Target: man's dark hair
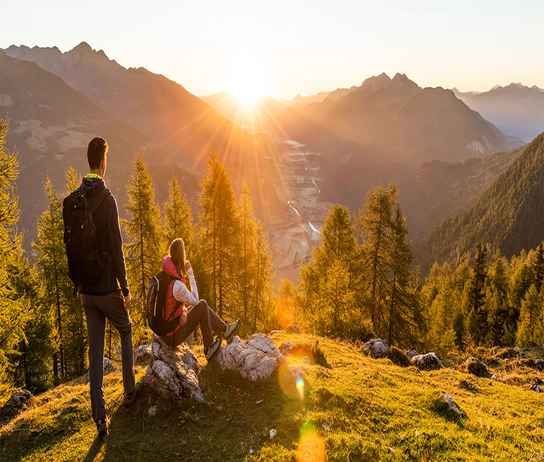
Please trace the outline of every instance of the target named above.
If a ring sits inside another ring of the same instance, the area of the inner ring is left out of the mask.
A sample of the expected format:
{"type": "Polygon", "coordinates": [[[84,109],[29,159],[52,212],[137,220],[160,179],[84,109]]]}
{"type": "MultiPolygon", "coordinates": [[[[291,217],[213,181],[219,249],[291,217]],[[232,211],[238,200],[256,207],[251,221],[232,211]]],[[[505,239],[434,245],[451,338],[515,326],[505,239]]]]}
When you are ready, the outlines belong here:
{"type": "Polygon", "coordinates": [[[108,145],[105,139],[101,137],[95,137],[89,142],[87,154],[88,162],[90,169],[94,170],[99,168],[101,162],[106,156],[108,149],[108,145]]]}

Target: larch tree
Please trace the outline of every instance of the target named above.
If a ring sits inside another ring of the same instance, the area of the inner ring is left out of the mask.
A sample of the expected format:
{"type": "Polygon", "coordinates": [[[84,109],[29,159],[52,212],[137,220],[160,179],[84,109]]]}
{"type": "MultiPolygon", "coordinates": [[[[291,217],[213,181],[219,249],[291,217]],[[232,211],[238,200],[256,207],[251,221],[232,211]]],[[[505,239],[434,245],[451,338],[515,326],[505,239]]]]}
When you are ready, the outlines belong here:
{"type": "Polygon", "coordinates": [[[357,226],[362,242],[362,261],[361,270],[362,282],[366,282],[366,291],[368,295],[366,304],[373,328],[379,335],[387,335],[388,329],[388,323],[386,317],[387,309],[385,305],[388,296],[389,276],[389,268],[388,259],[392,246],[392,215],[398,196],[398,190],[390,184],[386,190],[380,184],[368,193],[365,204],[358,214],[357,226]]]}
{"type": "Polygon", "coordinates": [[[151,276],[161,270],[161,263],[165,248],[161,226],[160,208],[155,199],[155,193],[149,172],[141,156],[137,155],[133,163],[133,168],[127,186],[128,203],[124,206],[130,217],[121,221],[127,237],[127,241],[124,246],[128,281],[131,295],[131,316],[134,322],[134,335],[136,344],[146,338],[148,334],[145,329],[145,310],[148,284],[151,276]]]}
{"type": "Polygon", "coordinates": [[[192,211],[186,197],[182,192],[180,184],[176,178],[172,178],[169,183],[168,198],[163,207],[163,211],[165,240],[167,247],[176,238],[181,237],[185,244],[187,258],[190,260],[194,258],[197,250],[196,243],[194,219],[192,211]]]}
{"type": "Polygon", "coordinates": [[[27,307],[25,301],[21,299],[11,279],[9,270],[10,266],[16,264],[21,255],[21,237],[16,228],[19,218],[19,210],[18,199],[14,191],[14,184],[18,176],[18,169],[19,165],[17,153],[8,151],[5,147],[5,140],[8,130],[8,120],[0,120],[0,399],[5,398],[11,389],[13,382],[13,375],[9,365],[7,355],[15,351],[16,347],[23,335],[23,330],[28,317],[27,307]]]}
{"type": "Polygon", "coordinates": [[[519,325],[516,338],[518,346],[525,347],[534,347],[542,344],[543,338],[543,308],[542,299],[534,283],[527,292],[526,296],[521,305],[519,325]]]}
{"type": "Polygon", "coordinates": [[[212,150],[207,161],[207,169],[200,185],[201,189],[198,199],[200,207],[198,226],[198,240],[200,248],[204,277],[199,285],[199,291],[202,297],[206,298],[211,308],[223,319],[225,315],[232,315],[236,301],[235,280],[238,274],[239,262],[234,259],[238,253],[239,241],[239,219],[235,196],[230,179],[216,152],[212,150]]]}
{"type": "Polygon", "coordinates": [[[488,313],[485,305],[486,285],[486,281],[488,268],[487,255],[488,250],[486,245],[479,243],[477,244],[471,278],[469,283],[468,302],[469,319],[472,315],[476,322],[472,321],[469,327],[469,332],[474,339],[477,345],[483,345],[486,339],[485,337],[488,330],[488,313]]]}

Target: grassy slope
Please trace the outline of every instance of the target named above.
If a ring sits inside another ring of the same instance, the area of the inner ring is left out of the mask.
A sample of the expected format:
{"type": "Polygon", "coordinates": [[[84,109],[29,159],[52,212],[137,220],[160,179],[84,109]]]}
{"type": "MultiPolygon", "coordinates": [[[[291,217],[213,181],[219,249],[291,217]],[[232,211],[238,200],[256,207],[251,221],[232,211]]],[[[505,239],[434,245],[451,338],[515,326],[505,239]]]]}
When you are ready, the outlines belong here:
{"type": "MultiPolygon", "coordinates": [[[[542,374],[522,367],[509,371],[508,384],[468,375],[460,367],[431,372],[395,366],[388,360],[373,360],[362,355],[354,346],[325,339],[306,336],[282,335],[273,338],[277,344],[289,340],[318,352],[317,365],[298,364],[305,369],[306,391],[302,401],[292,385],[280,387],[282,372],[269,381],[254,384],[244,381],[235,374],[222,372],[216,367],[209,367],[201,374],[207,388],[208,402],[203,404],[186,401],[172,404],[158,399],[148,389],[130,412],[126,412],[122,406],[121,373],[112,373],[105,378],[105,391],[111,422],[109,438],[104,443],[95,438],[96,432],[91,418],[87,386],[77,380],[34,398],[33,403],[17,417],[0,428],[0,461],[49,461],[136,461],[159,460],[208,461],[244,460],[249,461],[290,461],[305,460],[327,461],[432,461],[462,460],[489,461],[542,460],[544,449],[544,411],[542,395],[529,390],[527,385],[542,374]],[[436,397],[440,391],[450,394],[467,415],[463,419],[445,412],[436,397]],[[462,381],[469,382],[476,390],[468,391],[460,385],[462,381]],[[157,404],[157,416],[149,417],[147,410],[157,404]],[[268,437],[271,429],[278,431],[274,438],[268,437]]],[[[145,374],[145,367],[136,372],[140,380],[145,374]]],[[[506,370],[500,370],[498,376],[505,376],[506,370]]]]}

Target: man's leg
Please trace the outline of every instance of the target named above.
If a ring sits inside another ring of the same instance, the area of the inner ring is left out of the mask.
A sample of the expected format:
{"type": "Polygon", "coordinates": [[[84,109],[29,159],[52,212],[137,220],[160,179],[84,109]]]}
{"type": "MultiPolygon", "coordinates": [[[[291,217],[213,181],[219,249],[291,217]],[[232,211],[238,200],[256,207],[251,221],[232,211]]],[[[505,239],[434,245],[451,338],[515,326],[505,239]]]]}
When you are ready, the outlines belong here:
{"type": "Polygon", "coordinates": [[[116,291],[101,297],[100,308],[104,314],[116,328],[120,334],[122,354],[122,369],[124,390],[126,394],[132,393],[135,389],[135,379],[133,367],[133,350],[132,327],[132,323],[128,312],[125,308],[123,302],[122,294],[116,291]]]}
{"type": "Polygon", "coordinates": [[[105,316],[94,302],[95,297],[87,295],[82,295],[82,302],[85,314],[88,333],[89,349],[89,372],[92,415],[95,422],[106,417],[106,411],[103,390],[103,361],[105,328],[105,316]]]}

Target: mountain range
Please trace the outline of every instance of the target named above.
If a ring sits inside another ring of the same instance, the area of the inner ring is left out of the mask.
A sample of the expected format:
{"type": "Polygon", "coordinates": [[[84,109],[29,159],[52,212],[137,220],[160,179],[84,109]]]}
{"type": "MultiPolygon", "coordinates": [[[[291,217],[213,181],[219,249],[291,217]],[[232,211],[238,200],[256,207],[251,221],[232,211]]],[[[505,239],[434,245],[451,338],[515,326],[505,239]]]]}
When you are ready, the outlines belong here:
{"type": "Polygon", "coordinates": [[[486,92],[480,93],[471,92],[465,93],[460,92],[456,89],[452,89],[457,97],[463,101],[471,108],[479,113],[486,119],[490,121],[506,134],[514,135],[528,142],[544,131],[544,90],[536,86],[528,87],[518,83],[513,83],[507,86],[498,86],[486,92]]]}

